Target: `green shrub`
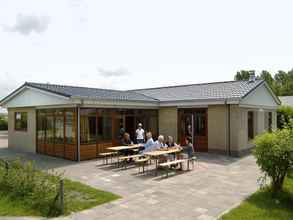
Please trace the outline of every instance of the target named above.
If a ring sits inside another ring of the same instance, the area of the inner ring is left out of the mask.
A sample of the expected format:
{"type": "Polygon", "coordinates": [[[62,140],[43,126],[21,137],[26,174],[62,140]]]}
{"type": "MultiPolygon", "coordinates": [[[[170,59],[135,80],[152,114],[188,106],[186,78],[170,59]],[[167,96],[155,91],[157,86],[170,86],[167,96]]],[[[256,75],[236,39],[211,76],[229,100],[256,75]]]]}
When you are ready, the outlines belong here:
{"type": "Polygon", "coordinates": [[[261,135],[256,137],[255,142],[256,148],[255,146],[254,154],[257,160],[258,165],[265,174],[264,181],[268,176],[271,180],[271,186],[273,191],[277,192],[282,190],[284,180],[287,174],[290,167],[293,163],[292,152],[293,154],[293,129],[288,127],[283,128],[285,129],[275,131],[271,133],[265,133],[261,135]]]}
{"type": "Polygon", "coordinates": [[[288,124],[290,120],[293,120],[293,107],[289,106],[280,106],[277,111],[277,124],[278,128],[282,129],[283,128],[288,124]]]}
{"type": "Polygon", "coordinates": [[[7,118],[1,117],[0,115],[0,130],[8,130],[8,122],[7,118]]]}
{"type": "Polygon", "coordinates": [[[59,183],[61,179],[61,175],[53,175],[37,170],[32,162],[23,162],[20,160],[16,160],[14,161],[10,161],[8,162],[2,161],[0,168],[0,189],[6,192],[15,199],[20,199],[25,202],[32,207],[38,210],[45,216],[58,216],[61,210],[58,204],[56,199],[58,194],[59,187],[59,183]],[[8,170],[7,168],[5,164],[8,164],[8,170]]]}

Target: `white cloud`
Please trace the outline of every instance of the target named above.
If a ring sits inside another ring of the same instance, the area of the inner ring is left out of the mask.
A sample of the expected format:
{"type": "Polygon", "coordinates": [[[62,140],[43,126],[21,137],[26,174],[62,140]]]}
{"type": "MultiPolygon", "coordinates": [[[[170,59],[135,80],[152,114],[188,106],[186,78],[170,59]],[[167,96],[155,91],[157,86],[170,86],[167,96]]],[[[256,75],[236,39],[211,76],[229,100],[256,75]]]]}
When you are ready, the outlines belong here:
{"type": "Polygon", "coordinates": [[[14,25],[10,26],[3,26],[3,28],[5,31],[12,32],[17,32],[24,35],[28,35],[32,33],[32,32],[39,33],[45,32],[47,30],[50,20],[48,16],[39,16],[32,14],[30,15],[18,14],[16,18],[16,22],[14,25]]]}
{"type": "Polygon", "coordinates": [[[100,75],[106,78],[109,77],[119,77],[126,76],[130,75],[130,74],[126,68],[121,68],[114,70],[107,70],[102,68],[98,68],[98,71],[100,75]]]}

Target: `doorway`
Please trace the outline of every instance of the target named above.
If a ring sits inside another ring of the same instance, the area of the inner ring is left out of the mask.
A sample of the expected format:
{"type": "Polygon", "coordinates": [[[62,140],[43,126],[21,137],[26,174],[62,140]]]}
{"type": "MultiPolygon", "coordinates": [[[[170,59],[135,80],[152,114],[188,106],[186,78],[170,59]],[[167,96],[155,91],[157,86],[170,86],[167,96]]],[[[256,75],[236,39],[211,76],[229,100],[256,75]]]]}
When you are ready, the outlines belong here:
{"type": "Polygon", "coordinates": [[[181,145],[184,145],[185,139],[186,137],[190,137],[192,140],[195,152],[196,151],[203,152],[207,152],[208,150],[208,132],[207,119],[208,121],[207,109],[182,109],[178,110],[178,131],[181,145]]]}
{"type": "Polygon", "coordinates": [[[131,141],[132,140],[134,140],[135,136],[134,132],[135,130],[135,117],[133,116],[125,116],[125,131],[130,134],[131,141]]]}

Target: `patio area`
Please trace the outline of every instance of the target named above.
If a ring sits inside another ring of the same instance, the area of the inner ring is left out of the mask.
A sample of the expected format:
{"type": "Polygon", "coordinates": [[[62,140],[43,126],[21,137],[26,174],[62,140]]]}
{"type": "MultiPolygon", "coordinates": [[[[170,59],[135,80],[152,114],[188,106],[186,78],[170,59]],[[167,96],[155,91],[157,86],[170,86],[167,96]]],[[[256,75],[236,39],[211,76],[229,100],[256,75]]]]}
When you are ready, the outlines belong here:
{"type": "Polygon", "coordinates": [[[4,147],[0,149],[0,157],[10,158],[21,157],[35,161],[38,166],[43,169],[53,169],[59,172],[63,172],[66,177],[75,180],[121,195],[123,198],[114,202],[110,203],[63,218],[66,219],[176,219],[197,219],[201,220],[210,219],[214,219],[226,210],[237,204],[257,189],[257,179],[259,175],[259,171],[252,156],[248,156],[243,158],[230,158],[225,156],[212,154],[202,153],[198,154],[198,161],[193,171],[178,171],[167,178],[162,178],[163,173],[159,173],[156,177],[153,173],[138,174],[138,167],[130,166],[126,169],[118,168],[114,165],[103,165],[101,160],[94,160],[77,163],[43,155],[38,155],[14,152],[4,147]]]}

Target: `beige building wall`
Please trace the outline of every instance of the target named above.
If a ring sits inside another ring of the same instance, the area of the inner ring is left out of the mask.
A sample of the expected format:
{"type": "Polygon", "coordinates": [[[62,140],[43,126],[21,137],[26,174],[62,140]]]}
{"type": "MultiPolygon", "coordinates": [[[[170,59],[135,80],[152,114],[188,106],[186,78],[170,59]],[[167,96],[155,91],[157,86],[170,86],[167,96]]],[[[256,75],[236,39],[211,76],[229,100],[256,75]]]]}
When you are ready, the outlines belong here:
{"type": "Polygon", "coordinates": [[[160,108],[159,111],[159,134],[161,134],[165,136],[165,137],[169,135],[173,136],[175,141],[176,139],[178,142],[178,112],[176,107],[169,108],[169,107],[167,108],[160,108]]]}
{"type": "Polygon", "coordinates": [[[267,112],[270,111],[272,112],[272,128],[275,129],[276,127],[276,110],[269,110],[254,108],[241,108],[234,104],[231,108],[231,149],[232,153],[237,154],[241,154],[250,150],[254,145],[253,140],[249,140],[248,135],[248,112],[253,110],[254,124],[254,136],[266,132],[268,129],[268,121],[267,112]]]}
{"type": "Polygon", "coordinates": [[[20,151],[27,152],[31,152],[35,153],[36,151],[36,110],[32,108],[28,108],[24,109],[8,109],[8,147],[20,151]],[[15,112],[27,112],[28,118],[28,124],[27,131],[15,131],[14,126],[15,128],[15,112]]]}
{"type": "Polygon", "coordinates": [[[215,105],[213,106],[208,106],[208,151],[215,152],[226,152],[228,144],[228,110],[227,106],[223,105],[215,105]]]}

